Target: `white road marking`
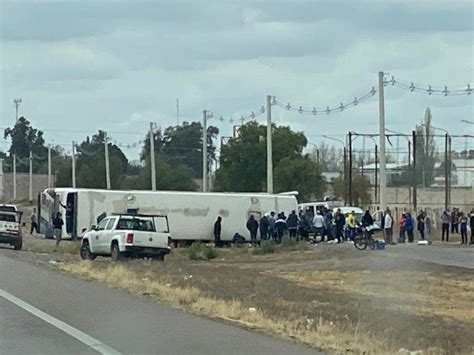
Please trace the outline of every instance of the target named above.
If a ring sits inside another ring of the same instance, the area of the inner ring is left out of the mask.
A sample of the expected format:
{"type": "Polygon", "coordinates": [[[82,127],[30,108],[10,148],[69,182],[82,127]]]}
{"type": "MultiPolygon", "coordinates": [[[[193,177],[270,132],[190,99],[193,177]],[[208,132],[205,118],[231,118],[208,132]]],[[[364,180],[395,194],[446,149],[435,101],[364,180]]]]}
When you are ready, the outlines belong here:
{"type": "Polygon", "coordinates": [[[4,290],[0,289],[0,296],[35,316],[48,323],[65,333],[83,343],[101,354],[112,355],[120,355],[121,353],[115,350],[96,339],[66,323],[52,316],[29,304],[4,290]]]}

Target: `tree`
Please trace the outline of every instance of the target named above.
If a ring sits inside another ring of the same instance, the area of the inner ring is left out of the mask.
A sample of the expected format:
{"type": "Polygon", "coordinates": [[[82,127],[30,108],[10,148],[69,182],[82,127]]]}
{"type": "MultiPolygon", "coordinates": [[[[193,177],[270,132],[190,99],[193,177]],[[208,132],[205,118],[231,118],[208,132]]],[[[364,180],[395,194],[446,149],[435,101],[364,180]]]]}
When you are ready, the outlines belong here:
{"type": "Polygon", "coordinates": [[[317,152],[319,149],[319,160],[320,170],[326,172],[331,172],[340,171],[342,163],[343,158],[343,154],[341,150],[337,150],[333,145],[329,145],[323,141],[318,145],[318,149],[314,149],[310,156],[311,160],[318,162],[317,156],[317,152]]]}
{"type": "MultiPolygon", "coordinates": [[[[197,188],[192,178],[193,173],[191,168],[183,164],[172,165],[169,161],[169,158],[160,154],[155,154],[156,170],[156,185],[159,190],[193,191],[197,188]]],[[[148,159],[145,166],[141,168],[139,174],[133,175],[127,175],[122,179],[121,188],[126,189],[134,189],[151,190],[151,169],[150,160],[148,159]]]]}
{"type": "MultiPolygon", "coordinates": [[[[193,173],[194,178],[202,178],[202,126],[200,122],[184,122],[179,126],[171,126],[166,128],[163,134],[158,130],[154,131],[155,152],[156,152],[169,158],[168,161],[172,166],[183,164],[191,168],[193,173]]],[[[214,142],[219,132],[218,128],[210,125],[207,129],[207,133],[208,171],[213,161],[216,161],[216,147],[214,142]]],[[[149,139],[149,135],[147,135],[141,155],[141,160],[144,161],[149,157],[150,148],[149,139]]]]}
{"type": "MultiPolygon", "coordinates": [[[[355,206],[368,206],[371,202],[371,195],[370,193],[371,185],[368,177],[357,172],[353,172],[352,187],[352,199],[355,206]]],[[[349,195],[348,182],[344,181],[344,178],[341,176],[332,180],[332,184],[334,193],[337,198],[349,202],[349,195]]]]}
{"type": "MultiPolygon", "coordinates": [[[[105,132],[99,130],[97,134],[93,135],[91,140],[88,136],[78,147],[77,168],[77,187],[100,188],[106,188],[105,155],[105,132]]],[[[108,143],[108,147],[111,183],[112,187],[118,187],[122,175],[127,172],[128,165],[128,161],[119,147],[112,143],[108,143]]]]}
{"type": "Polygon", "coordinates": [[[308,202],[322,197],[325,191],[325,182],[316,163],[310,160],[308,156],[303,156],[292,159],[286,157],[280,161],[274,170],[275,180],[275,190],[280,192],[289,191],[299,191],[298,200],[301,202],[308,202]]]}
{"type": "Polygon", "coordinates": [[[417,184],[420,184],[425,187],[430,186],[434,180],[434,167],[436,160],[436,148],[434,140],[434,131],[431,126],[432,115],[430,110],[428,107],[425,112],[424,121],[424,125],[416,127],[416,167],[415,174],[417,184]]]}
{"type": "MultiPolygon", "coordinates": [[[[221,147],[220,166],[216,173],[216,189],[222,191],[266,191],[267,170],[266,165],[266,126],[254,122],[250,122],[240,128],[239,137],[230,139],[228,143],[221,147]]],[[[314,162],[307,157],[302,157],[302,151],[308,142],[303,133],[292,131],[289,127],[279,126],[273,126],[272,136],[273,140],[273,155],[275,186],[275,192],[281,192],[301,188],[304,181],[304,176],[311,180],[310,187],[303,190],[303,198],[308,198],[313,194],[318,195],[324,186],[321,178],[317,181],[316,177],[320,175],[319,170],[314,162]],[[302,171],[308,168],[308,172],[302,171]]]]}
{"type": "Polygon", "coordinates": [[[29,156],[31,151],[35,158],[33,161],[33,170],[37,171],[44,163],[47,158],[47,148],[44,144],[43,132],[32,127],[29,121],[24,117],[20,117],[12,128],[6,128],[4,131],[4,139],[11,138],[11,145],[8,151],[10,158],[7,164],[11,166],[12,164],[12,156],[16,154],[17,162],[17,171],[21,172],[25,172],[29,171],[29,156]]]}

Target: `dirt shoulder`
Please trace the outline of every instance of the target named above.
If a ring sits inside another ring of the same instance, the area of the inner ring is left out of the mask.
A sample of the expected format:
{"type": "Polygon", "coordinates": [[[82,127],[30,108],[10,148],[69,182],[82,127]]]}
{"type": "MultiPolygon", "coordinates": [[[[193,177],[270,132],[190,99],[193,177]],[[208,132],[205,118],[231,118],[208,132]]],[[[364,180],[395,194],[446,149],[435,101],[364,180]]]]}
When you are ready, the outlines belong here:
{"type": "Polygon", "coordinates": [[[184,249],[175,249],[164,263],[147,260],[132,260],[114,264],[108,258],[99,258],[92,262],[81,262],[76,253],[78,246],[64,241],[62,250],[51,251],[53,241],[33,241],[30,248],[27,239],[25,245],[30,252],[16,254],[33,262],[53,267],[77,276],[98,281],[137,294],[145,294],[194,313],[218,318],[273,335],[302,342],[329,352],[380,353],[395,353],[401,349],[418,350],[428,353],[471,353],[474,349],[471,335],[474,327],[474,283],[471,269],[447,266],[403,257],[403,253],[392,253],[388,251],[358,251],[347,245],[298,246],[294,251],[283,250],[269,255],[255,255],[248,249],[219,249],[218,258],[211,261],[190,261],[184,249]]]}

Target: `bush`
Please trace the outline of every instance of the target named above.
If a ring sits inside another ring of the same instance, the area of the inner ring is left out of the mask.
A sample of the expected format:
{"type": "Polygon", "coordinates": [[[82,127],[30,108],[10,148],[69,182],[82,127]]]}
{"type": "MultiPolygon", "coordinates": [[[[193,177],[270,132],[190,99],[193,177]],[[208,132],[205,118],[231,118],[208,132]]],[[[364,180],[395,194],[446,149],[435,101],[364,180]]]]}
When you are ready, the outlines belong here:
{"type": "Polygon", "coordinates": [[[202,243],[203,242],[197,241],[199,242],[195,242],[188,248],[187,252],[190,259],[191,260],[209,260],[217,258],[218,254],[216,249],[212,247],[209,247],[202,243]]]}
{"type": "Polygon", "coordinates": [[[273,242],[271,241],[262,241],[260,246],[259,248],[255,248],[253,251],[254,254],[266,254],[273,253],[275,250],[275,246],[273,242]]]}
{"type": "Polygon", "coordinates": [[[282,238],[281,247],[283,248],[294,247],[297,243],[295,238],[290,238],[289,236],[285,236],[282,238]]]}

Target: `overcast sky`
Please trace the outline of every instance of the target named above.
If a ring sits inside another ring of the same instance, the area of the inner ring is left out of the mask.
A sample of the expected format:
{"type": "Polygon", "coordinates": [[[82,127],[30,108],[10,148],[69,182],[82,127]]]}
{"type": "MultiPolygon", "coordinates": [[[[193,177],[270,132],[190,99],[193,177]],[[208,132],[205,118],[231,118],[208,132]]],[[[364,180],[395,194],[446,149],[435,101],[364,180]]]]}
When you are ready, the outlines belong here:
{"type": "MultiPolygon", "coordinates": [[[[27,117],[34,126],[44,130],[47,142],[69,144],[73,139],[81,141],[87,133],[103,129],[119,142],[132,143],[142,139],[150,120],[163,127],[176,123],[176,97],[180,102],[180,121],[200,120],[202,110],[207,109],[226,117],[239,117],[261,107],[267,94],[275,95],[277,99],[311,108],[337,105],[369,90],[377,84],[377,72],[383,70],[400,79],[426,85],[461,87],[473,82],[474,45],[473,38],[473,2],[460,0],[402,1],[176,1],[1,1],[1,127],[12,126],[15,114],[12,98],[21,97],[20,115],[27,117]]],[[[453,97],[431,96],[413,93],[394,87],[386,87],[386,120],[388,128],[409,133],[422,118],[426,107],[431,107],[434,125],[448,130],[454,134],[474,134],[474,126],[461,123],[461,119],[473,120],[473,95],[453,97]]],[[[378,129],[378,103],[375,97],[362,105],[335,115],[303,116],[274,106],[274,121],[304,131],[312,143],[321,143],[323,133],[342,139],[349,129],[374,134],[378,129]]],[[[225,137],[231,135],[231,123],[212,121],[225,137]]],[[[137,149],[128,151],[129,158],[136,159],[137,149]]]]}

